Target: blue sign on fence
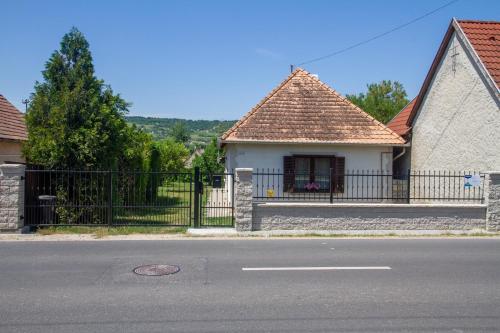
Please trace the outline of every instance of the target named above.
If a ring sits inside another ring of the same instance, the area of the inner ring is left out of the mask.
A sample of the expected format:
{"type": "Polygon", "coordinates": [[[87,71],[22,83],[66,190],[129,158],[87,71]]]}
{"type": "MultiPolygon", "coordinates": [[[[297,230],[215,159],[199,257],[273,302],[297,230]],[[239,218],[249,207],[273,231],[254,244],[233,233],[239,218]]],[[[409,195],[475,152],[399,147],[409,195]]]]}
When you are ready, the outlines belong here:
{"type": "Polygon", "coordinates": [[[475,187],[480,186],[481,180],[480,175],[474,174],[476,175],[465,175],[464,178],[464,187],[467,188],[475,187]]]}

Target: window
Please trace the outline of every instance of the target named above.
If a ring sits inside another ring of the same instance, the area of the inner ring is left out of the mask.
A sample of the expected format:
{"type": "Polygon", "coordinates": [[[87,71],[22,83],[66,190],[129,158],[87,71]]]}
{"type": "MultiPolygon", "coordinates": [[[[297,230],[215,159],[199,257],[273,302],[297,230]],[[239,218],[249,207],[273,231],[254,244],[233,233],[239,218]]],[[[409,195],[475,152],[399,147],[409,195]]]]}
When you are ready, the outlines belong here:
{"type": "Polygon", "coordinates": [[[334,192],[343,192],[344,175],[344,169],[345,161],[344,157],[326,156],[313,156],[298,155],[294,156],[284,156],[284,187],[285,191],[294,192],[306,192],[310,191],[321,192],[329,192],[332,185],[334,192]],[[330,171],[331,167],[334,175],[330,182],[330,171]]]}

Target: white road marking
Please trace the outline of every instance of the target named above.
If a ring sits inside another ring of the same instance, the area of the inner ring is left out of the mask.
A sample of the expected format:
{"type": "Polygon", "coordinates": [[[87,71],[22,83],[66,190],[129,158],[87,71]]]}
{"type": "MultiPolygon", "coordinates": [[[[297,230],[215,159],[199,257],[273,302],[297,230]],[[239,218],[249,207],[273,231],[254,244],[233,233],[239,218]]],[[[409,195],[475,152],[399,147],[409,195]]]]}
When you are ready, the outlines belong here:
{"type": "Polygon", "coordinates": [[[331,250],[335,250],[335,248],[330,248],[331,250]]]}
{"type": "Polygon", "coordinates": [[[305,271],[326,270],[389,270],[392,268],[388,266],[322,266],[311,267],[243,267],[241,271],[305,271]]]}

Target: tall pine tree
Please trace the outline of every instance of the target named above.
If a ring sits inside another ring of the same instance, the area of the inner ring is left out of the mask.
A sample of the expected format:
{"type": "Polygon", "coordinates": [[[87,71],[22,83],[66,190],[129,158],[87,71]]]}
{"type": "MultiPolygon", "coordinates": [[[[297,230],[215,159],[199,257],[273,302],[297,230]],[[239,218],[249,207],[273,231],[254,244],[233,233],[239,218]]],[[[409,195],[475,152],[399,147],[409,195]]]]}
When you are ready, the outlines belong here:
{"type": "Polygon", "coordinates": [[[127,145],[130,132],[124,119],[128,104],[119,95],[115,95],[110,87],[105,85],[103,81],[96,78],[88,43],[82,33],[74,28],[61,39],[60,50],[54,52],[46,64],[43,72],[43,82],[36,82],[26,117],[29,134],[24,150],[28,162],[52,168],[66,168],[71,169],[91,167],[105,169],[115,168],[123,153],[123,147],[127,145]]]}

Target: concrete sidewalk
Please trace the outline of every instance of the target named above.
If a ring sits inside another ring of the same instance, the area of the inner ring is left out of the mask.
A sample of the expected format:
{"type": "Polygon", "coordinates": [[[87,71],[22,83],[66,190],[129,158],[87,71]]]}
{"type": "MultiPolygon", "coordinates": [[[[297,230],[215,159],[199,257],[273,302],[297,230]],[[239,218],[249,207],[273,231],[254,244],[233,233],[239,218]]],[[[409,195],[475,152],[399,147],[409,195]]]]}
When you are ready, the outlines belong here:
{"type": "Polygon", "coordinates": [[[101,237],[91,234],[58,234],[44,235],[38,234],[0,233],[0,241],[82,241],[111,240],[115,241],[124,240],[157,240],[220,239],[240,239],[273,238],[291,239],[296,238],[304,239],[323,238],[344,238],[348,239],[367,238],[394,238],[392,239],[402,238],[500,238],[500,233],[494,233],[483,230],[473,230],[469,231],[457,230],[381,230],[367,231],[339,230],[332,231],[318,230],[280,230],[266,231],[238,232],[232,228],[209,228],[195,229],[189,228],[185,234],[140,234],[118,235],[109,235],[101,237]]]}

